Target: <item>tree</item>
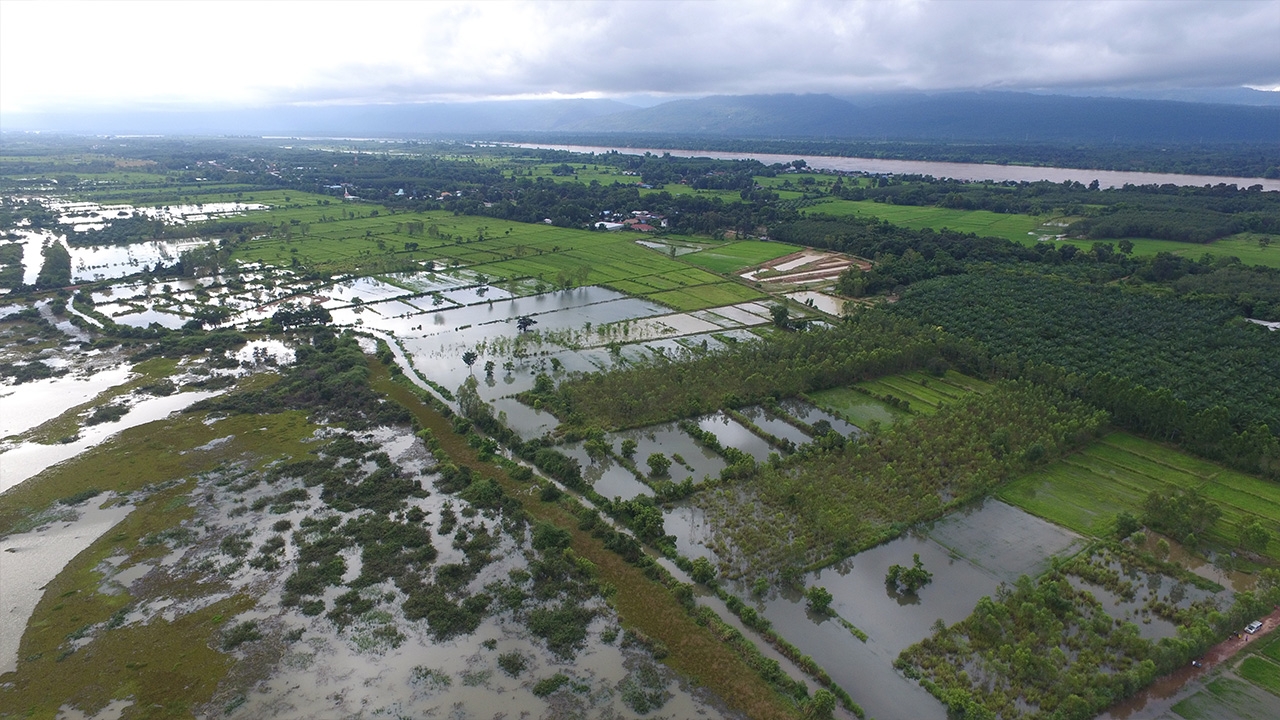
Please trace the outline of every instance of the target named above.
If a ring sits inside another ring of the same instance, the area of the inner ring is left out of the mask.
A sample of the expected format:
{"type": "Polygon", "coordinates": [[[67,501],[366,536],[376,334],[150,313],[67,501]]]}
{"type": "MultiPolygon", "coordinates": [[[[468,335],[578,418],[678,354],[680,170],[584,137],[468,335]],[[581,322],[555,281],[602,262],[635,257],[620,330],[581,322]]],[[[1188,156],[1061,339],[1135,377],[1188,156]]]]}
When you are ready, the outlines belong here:
{"type": "Polygon", "coordinates": [[[819,614],[830,614],[830,604],[834,599],[831,593],[823,587],[819,586],[810,586],[805,592],[806,603],[809,610],[819,614]]]}
{"type": "Polygon", "coordinates": [[[1222,514],[1222,510],[1193,488],[1187,491],[1165,495],[1157,491],[1149,493],[1143,504],[1143,522],[1148,526],[1184,542],[1193,536],[1204,536],[1222,514]]]}
{"type": "Polygon", "coordinates": [[[496,365],[493,360],[487,360],[484,366],[485,373],[487,377],[492,378],[493,376],[496,365]]]}
{"type": "Polygon", "coordinates": [[[835,695],[829,690],[823,688],[816,691],[812,698],[805,704],[804,717],[816,720],[825,720],[833,717],[837,701],[835,695]]]}
{"type": "Polygon", "coordinates": [[[661,453],[653,453],[647,457],[647,463],[650,470],[650,475],[656,477],[666,475],[671,467],[671,460],[661,453]]]}
{"type": "Polygon", "coordinates": [[[706,557],[698,557],[693,562],[690,574],[692,579],[696,582],[705,584],[711,582],[715,577],[715,571],[714,567],[706,557]]]}
{"type": "Polygon", "coordinates": [[[624,458],[631,459],[636,453],[638,445],[634,439],[627,438],[622,441],[620,448],[620,453],[624,458]]]}
{"type": "Polygon", "coordinates": [[[533,325],[537,324],[537,321],[528,316],[520,316],[517,320],[517,327],[520,332],[525,332],[533,325]]]}
{"type": "Polygon", "coordinates": [[[789,311],[787,307],[780,303],[770,306],[770,311],[773,323],[777,328],[786,329],[790,327],[789,319],[789,311]]]}
{"type": "Polygon", "coordinates": [[[1120,253],[1127,255],[1131,254],[1134,248],[1134,245],[1132,241],[1128,239],[1122,239],[1117,243],[1120,253]]]}
{"type": "Polygon", "coordinates": [[[924,569],[922,561],[918,553],[913,555],[913,566],[908,568],[895,564],[890,567],[885,579],[886,584],[896,591],[906,594],[916,594],[918,590],[932,581],[932,574],[924,569]]]}
{"type": "Polygon", "coordinates": [[[1120,513],[1116,516],[1115,527],[1116,536],[1119,540],[1123,540],[1129,537],[1141,527],[1139,520],[1131,513],[1125,511],[1120,513]]]}
{"type": "Polygon", "coordinates": [[[1244,547],[1255,552],[1264,553],[1271,539],[1271,533],[1258,521],[1256,520],[1240,529],[1240,543],[1244,547]]]}
{"type": "Polygon", "coordinates": [[[478,355],[474,350],[469,350],[463,353],[462,358],[463,361],[467,366],[470,369],[478,359],[478,355]]]}

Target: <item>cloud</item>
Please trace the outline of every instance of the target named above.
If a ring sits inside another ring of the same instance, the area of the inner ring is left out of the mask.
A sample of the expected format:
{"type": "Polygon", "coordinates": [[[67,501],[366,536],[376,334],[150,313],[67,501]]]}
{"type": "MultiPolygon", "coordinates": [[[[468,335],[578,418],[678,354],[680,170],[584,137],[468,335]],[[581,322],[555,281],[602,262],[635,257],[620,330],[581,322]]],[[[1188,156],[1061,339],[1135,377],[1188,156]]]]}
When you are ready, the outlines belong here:
{"type": "Polygon", "coordinates": [[[1280,16],[1273,2],[932,2],[896,2],[253,3],[0,3],[0,112],[117,107],[217,107],[304,103],[400,102],[546,96],[601,97],[647,93],[672,96],[786,92],[852,93],[871,90],[920,89],[1123,87],[1272,87],[1280,85],[1280,16]]]}

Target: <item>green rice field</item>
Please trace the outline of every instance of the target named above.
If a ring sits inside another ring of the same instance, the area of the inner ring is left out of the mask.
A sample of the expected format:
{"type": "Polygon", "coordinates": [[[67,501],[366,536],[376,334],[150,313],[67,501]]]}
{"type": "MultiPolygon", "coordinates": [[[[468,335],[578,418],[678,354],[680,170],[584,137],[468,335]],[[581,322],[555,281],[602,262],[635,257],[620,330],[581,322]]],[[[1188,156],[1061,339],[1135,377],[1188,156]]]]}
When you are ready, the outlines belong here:
{"type": "Polygon", "coordinates": [[[991,387],[989,383],[966,376],[954,371],[949,371],[941,378],[919,370],[858,383],[855,387],[864,389],[876,396],[889,396],[906,403],[912,411],[932,416],[943,404],[955,402],[970,394],[987,392],[991,387]]]}
{"type": "Polygon", "coordinates": [[[633,234],[595,232],[440,213],[390,214],[371,205],[308,205],[276,211],[271,217],[289,229],[287,237],[276,236],[249,241],[237,247],[237,259],[280,265],[298,263],[334,270],[359,269],[390,270],[408,264],[434,262],[437,267],[463,267],[488,277],[491,283],[524,278],[543,283],[547,288],[599,284],[659,302],[679,310],[693,310],[758,299],[765,295],[743,284],[727,280],[635,243],[633,234]]]}
{"type": "MultiPolygon", "coordinates": [[[[1193,457],[1175,449],[1123,433],[1113,433],[1085,449],[1007,485],[998,494],[1001,499],[1051,521],[1085,534],[1104,535],[1110,532],[1114,516],[1124,510],[1140,516],[1143,499],[1153,490],[1166,492],[1196,488],[1223,510],[1223,514],[1209,534],[1210,542],[1227,547],[1236,547],[1238,528],[1260,519],[1266,527],[1275,528],[1280,520],[1280,486],[1193,457]]],[[[1280,561],[1280,542],[1273,541],[1265,554],[1280,561]]]]}
{"type": "Polygon", "coordinates": [[[1277,707],[1275,698],[1257,687],[1240,680],[1224,677],[1212,682],[1203,690],[1173,706],[1173,713],[1187,720],[1271,720],[1276,717],[1277,707]]]}
{"type": "Polygon", "coordinates": [[[1238,672],[1241,677],[1276,695],[1280,695],[1280,665],[1256,655],[1245,658],[1239,667],[1238,672]]]}
{"type": "MultiPolygon", "coordinates": [[[[983,210],[969,211],[926,206],[904,206],[868,201],[833,200],[809,208],[809,212],[836,215],[867,215],[914,229],[932,228],[936,230],[944,228],[986,236],[1002,237],[1026,245],[1033,245],[1043,236],[1056,236],[1075,218],[1065,217],[1044,218],[1018,214],[1001,214],[983,210]]],[[[1203,244],[1144,238],[1128,238],[1134,244],[1133,255],[1150,256],[1163,252],[1198,259],[1206,253],[1238,257],[1244,264],[1280,267],[1280,242],[1264,248],[1258,245],[1259,233],[1241,233],[1203,244]]],[[[1096,242],[1119,243],[1114,239],[1091,240],[1054,240],[1059,244],[1068,243],[1087,250],[1096,242]]]]}
{"type": "Polygon", "coordinates": [[[914,229],[931,228],[937,230],[945,228],[961,232],[972,232],[982,236],[1002,237],[1019,242],[1035,242],[1035,234],[1055,234],[1061,231],[1061,226],[1044,226],[1046,222],[1060,223],[1069,220],[1064,218],[1035,217],[1018,214],[1001,214],[983,210],[969,211],[927,206],[894,205],[869,201],[832,200],[807,209],[811,213],[821,213],[835,216],[862,215],[883,219],[895,224],[914,229]]]}
{"type": "MultiPolygon", "coordinates": [[[[1270,267],[1280,267],[1280,238],[1276,238],[1272,245],[1264,248],[1257,243],[1262,234],[1242,233],[1203,244],[1188,243],[1166,240],[1139,238],[1128,238],[1134,244],[1133,255],[1138,256],[1149,256],[1164,252],[1179,256],[1198,259],[1207,253],[1220,257],[1233,256],[1240,258],[1241,262],[1247,265],[1260,265],[1270,267]]],[[[1058,243],[1069,243],[1087,250],[1098,240],[1065,240],[1058,243]]],[[[1032,244],[1035,240],[1029,237],[1021,242],[1032,244]]],[[[1100,242],[1118,243],[1118,240],[1104,240],[1100,242]]]]}
{"type": "Polygon", "coordinates": [[[883,425],[894,423],[909,415],[881,401],[849,388],[833,388],[809,394],[809,398],[814,404],[843,416],[858,427],[866,428],[872,421],[883,425]]]}
{"type": "Polygon", "coordinates": [[[907,403],[912,410],[925,414],[933,414],[943,404],[957,401],[970,394],[986,392],[991,388],[990,384],[950,370],[941,378],[919,371],[915,371],[859,383],[853,388],[834,388],[813,393],[808,396],[815,404],[844,416],[857,426],[863,427],[872,422],[890,424],[910,416],[909,412],[877,398],[891,397],[907,403]]]}
{"type": "Polygon", "coordinates": [[[780,243],[755,241],[738,241],[707,249],[681,257],[686,262],[719,273],[730,274],[798,251],[804,248],[780,243]]]}

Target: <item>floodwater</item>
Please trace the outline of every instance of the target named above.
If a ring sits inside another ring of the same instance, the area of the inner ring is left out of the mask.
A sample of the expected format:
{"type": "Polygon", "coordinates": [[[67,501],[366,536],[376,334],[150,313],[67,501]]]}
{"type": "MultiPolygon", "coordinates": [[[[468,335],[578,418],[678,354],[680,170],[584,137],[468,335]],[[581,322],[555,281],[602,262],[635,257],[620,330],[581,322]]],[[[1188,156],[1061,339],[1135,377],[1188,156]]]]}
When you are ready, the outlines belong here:
{"type": "Polygon", "coordinates": [[[175,241],[150,241],[121,245],[90,246],[68,245],[63,237],[56,235],[51,231],[31,231],[17,230],[24,248],[23,263],[25,284],[34,284],[43,263],[42,246],[48,242],[57,242],[67,247],[71,258],[72,281],[77,283],[124,277],[140,272],[144,266],[153,266],[158,262],[170,265],[176,262],[182,251],[206,245],[213,241],[204,239],[175,241]]]}
{"type": "Polygon", "coordinates": [[[180,329],[190,318],[153,309],[113,316],[115,323],[141,328],[146,328],[154,324],[169,329],[180,329]]]}
{"type": "Polygon", "coordinates": [[[701,418],[697,420],[699,428],[704,431],[714,433],[722,446],[732,447],[744,452],[751,456],[758,462],[763,462],[767,460],[769,455],[778,451],[766,441],[735,420],[720,412],[712,415],[701,418]]]}
{"type": "Polygon", "coordinates": [[[780,402],[779,406],[790,415],[801,421],[811,425],[823,420],[827,421],[833,430],[844,436],[857,436],[863,433],[860,428],[829,412],[797,398],[790,398],[780,402]]]}
{"type": "Polygon", "coordinates": [[[724,460],[716,453],[699,445],[673,423],[668,423],[614,434],[610,439],[620,443],[624,438],[636,441],[637,449],[634,457],[638,468],[643,472],[648,472],[647,459],[651,454],[660,453],[672,461],[669,473],[671,481],[681,482],[687,477],[692,477],[695,483],[701,482],[705,476],[718,477],[721,470],[727,466],[724,460]]]}
{"type": "Polygon", "coordinates": [[[510,143],[515,147],[602,154],[612,152],[630,155],[661,154],[668,153],[676,157],[702,157],[726,160],[755,160],[768,165],[803,159],[812,169],[875,174],[915,174],[960,180],[1033,182],[1045,180],[1053,182],[1075,181],[1087,184],[1096,179],[1104,189],[1126,185],[1171,184],[1183,186],[1200,186],[1224,183],[1245,187],[1260,185],[1267,191],[1280,191],[1280,180],[1271,179],[1063,168],[1043,166],[1001,165],[822,156],[724,152],[718,151],[567,145],[524,143],[510,143]]]}
{"type": "Polygon", "coordinates": [[[809,442],[813,439],[797,427],[759,406],[752,406],[741,410],[742,414],[763,431],[783,440],[789,440],[798,446],[809,442]]]}
{"type": "Polygon", "coordinates": [[[786,294],[787,298],[816,309],[829,315],[841,317],[844,313],[845,300],[823,293],[812,291],[802,291],[786,294]]]}
{"type": "MultiPolygon", "coordinates": [[[[681,501],[664,510],[664,529],[666,534],[675,538],[675,544],[679,554],[691,559],[702,557],[706,558],[714,563],[717,559],[712,549],[713,535],[712,525],[706,517],[705,510],[685,501],[681,501]]],[[[789,640],[795,641],[787,635],[789,640]]]]}
{"type": "Polygon", "coordinates": [[[637,478],[632,472],[609,457],[593,458],[587,453],[584,442],[580,442],[556,448],[561,452],[579,462],[582,468],[583,477],[593,488],[598,493],[606,498],[628,500],[641,495],[652,495],[652,490],[637,478]]]}
{"type": "MultiPolygon", "coordinates": [[[[833,596],[832,610],[868,635],[865,644],[834,620],[810,615],[799,591],[773,593],[757,606],[773,624],[776,630],[820,664],[867,712],[869,717],[890,718],[946,719],[946,709],[925,690],[893,669],[892,662],[904,649],[930,635],[936,619],[951,625],[967,617],[981,597],[993,595],[1003,581],[1039,571],[1052,555],[1069,553],[1078,541],[1077,536],[996,500],[989,500],[979,506],[947,516],[923,533],[908,535],[806,576],[802,584],[824,586],[833,596]],[[934,579],[915,596],[904,596],[887,589],[884,580],[890,564],[909,565],[917,552],[934,579]]],[[[739,592],[746,599],[744,587],[739,592]]]]}
{"type": "Polygon", "coordinates": [[[118,420],[82,428],[77,439],[69,443],[46,445],[30,442],[20,444],[0,454],[0,492],[7,490],[56,464],[72,458],[97,445],[123,430],[167,417],[170,413],[182,410],[200,400],[219,394],[224,391],[198,391],[178,393],[163,397],[151,397],[139,401],[131,407],[127,414],[118,420]]]}
{"type": "MultiPolygon", "coordinates": [[[[0,386],[0,437],[8,437],[26,432],[76,406],[91,400],[102,392],[127,381],[132,374],[129,364],[120,364],[91,373],[82,374],[75,371],[64,376],[39,380],[12,386],[0,386]]],[[[0,475],[3,475],[4,455],[0,455],[0,475]]]]}
{"type": "Polygon", "coordinates": [[[0,623],[0,675],[14,671],[17,664],[20,641],[28,620],[43,594],[43,587],[51,582],[66,564],[95,540],[126,517],[133,508],[127,504],[101,509],[109,497],[100,496],[92,499],[63,519],[53,520],[27,532],[0,538],[0,612],[4,620],[0,623]]]}

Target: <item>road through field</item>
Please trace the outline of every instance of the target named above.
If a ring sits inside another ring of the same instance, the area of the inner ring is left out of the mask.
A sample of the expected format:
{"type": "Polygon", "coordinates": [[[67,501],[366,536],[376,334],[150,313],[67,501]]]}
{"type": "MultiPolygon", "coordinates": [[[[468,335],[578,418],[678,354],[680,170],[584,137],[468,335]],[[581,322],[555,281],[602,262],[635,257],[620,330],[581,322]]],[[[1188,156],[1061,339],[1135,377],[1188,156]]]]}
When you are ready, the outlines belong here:
{"type": "Polygon", "coordinates": [[[1198,661],[1200,665],[1189,665],[1158,679],[1140,693],[1114,706],[1099,716],[1097,720],[1130,720],[1136,718],[1159,717],[1177,702],[1190,693],[1183,690],[1193,681],[1201,679],[1251,644],[1257,642],[1280,626],[1280,609],[1276,609],[1269,615],[1261,619],[1264,625],[1254,634],[1240,633],[1212,647],[1198,661]]]}

